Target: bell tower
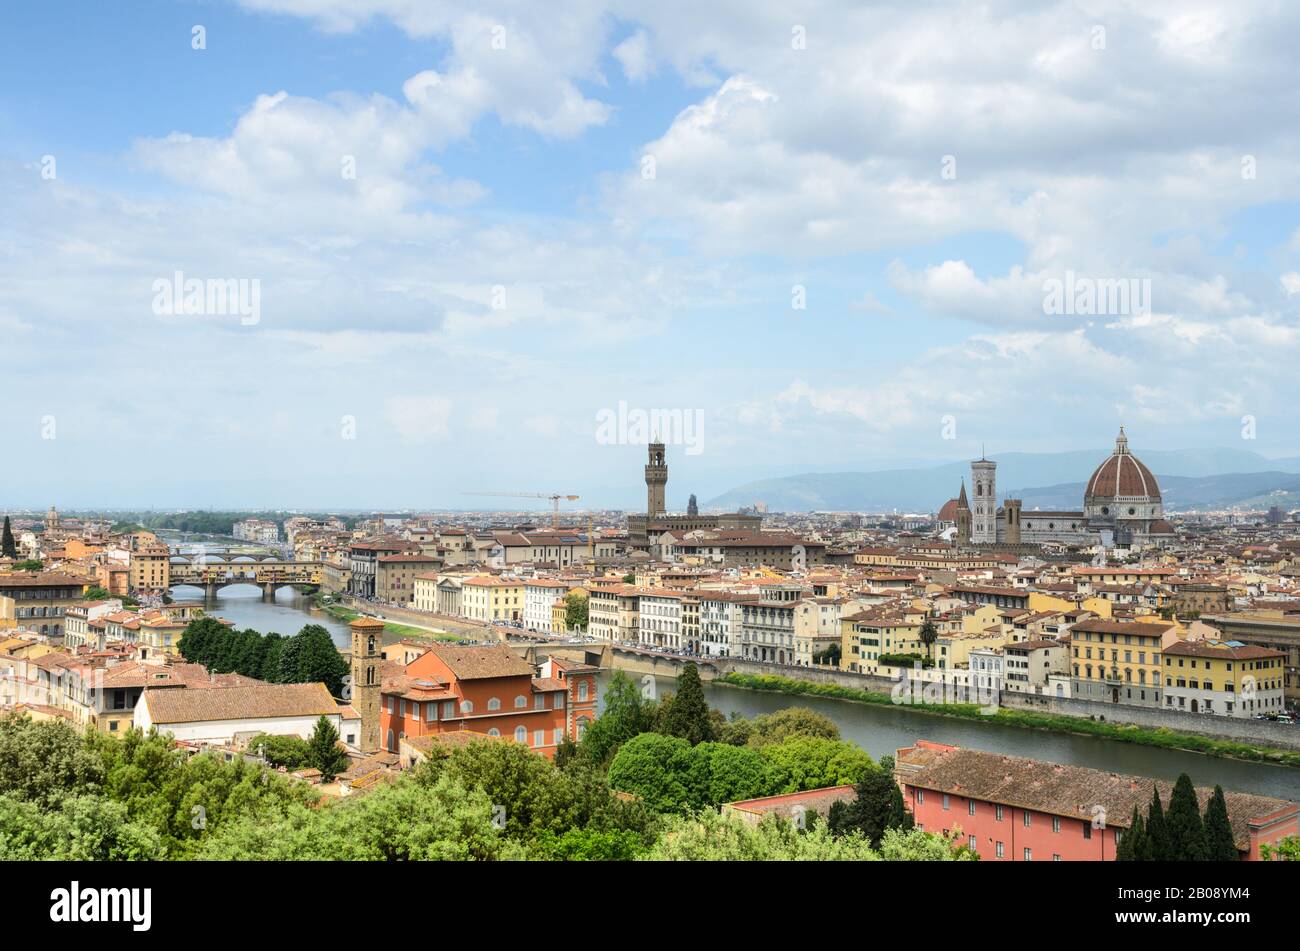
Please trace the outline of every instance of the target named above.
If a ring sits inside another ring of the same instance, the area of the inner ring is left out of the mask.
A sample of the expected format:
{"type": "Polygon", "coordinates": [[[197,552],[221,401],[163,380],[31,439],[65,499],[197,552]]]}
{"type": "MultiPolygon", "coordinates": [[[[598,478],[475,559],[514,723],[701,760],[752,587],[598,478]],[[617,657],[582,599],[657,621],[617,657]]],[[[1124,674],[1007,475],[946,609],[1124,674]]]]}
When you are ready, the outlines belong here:
{"type": "Polygon", "coordinates": [[[956,516],[956,540],[959,545],[970,545],[972,535],[972,514],[968,501],[964,479],[963,479],[959,496],[957,501],[956,516]]]}
{"type": "Polygon", "coordinates": [[[654,517],[663,515],[665,511],[665,488],[668,477],[664,444],[659,442],[651,442],[648,448],[648,463],[645,468],[645,479],[647,486],[647,517],[654,517]]]}
{"type": "Polygon", "coordinates": [[[382,638],[384,623],[374,618],[362,617],[350,622],[351,640],[351,695],[348,699],[361,716],[361,732],[358,745],[362,754],[381,750],[380,697],[382,682],[382,638]]]}
{"type": "Polygon", "coordinates": [[[996,544],[996,462],[982,458],[971,463],[971,472],[973,493],[972,500],[972,524],[971,541],[976,544],[996,544]]]}

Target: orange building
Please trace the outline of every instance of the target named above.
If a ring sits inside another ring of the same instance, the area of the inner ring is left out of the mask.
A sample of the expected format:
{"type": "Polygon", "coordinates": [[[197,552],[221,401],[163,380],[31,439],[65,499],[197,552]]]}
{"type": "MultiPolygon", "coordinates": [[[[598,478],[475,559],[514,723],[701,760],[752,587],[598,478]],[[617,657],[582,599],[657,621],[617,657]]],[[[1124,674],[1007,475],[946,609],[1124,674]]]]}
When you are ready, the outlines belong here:
{"type": "Polygon", "coordinates": [[[470,647],[436,644],[401,668],[401,674],[385,675],[380,706],[380,730],[385,751],[396,753],[403,738],[467,731],[514,740],[550,758],[566,736],[576,741],[596,713],[596,668],[551,658],[536,669],[507,646],[470,647]]]}

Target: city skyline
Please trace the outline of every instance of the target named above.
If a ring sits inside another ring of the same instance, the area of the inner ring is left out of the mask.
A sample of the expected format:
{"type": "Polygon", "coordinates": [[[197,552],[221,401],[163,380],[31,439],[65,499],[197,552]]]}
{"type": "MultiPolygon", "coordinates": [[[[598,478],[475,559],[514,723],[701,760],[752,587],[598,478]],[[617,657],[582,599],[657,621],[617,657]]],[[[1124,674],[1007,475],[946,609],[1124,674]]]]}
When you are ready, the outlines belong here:
{"type": "Polygon", "coordinates": [[[15,10],[3,40],[0,75],[28,93],[0,108],[0,182],[8,211],[0,220],[0,322],[12,390],[0,434],[23,462],[6,476],[6,505],[428,505],[483,488],[577,493],[597,504],[635,507],[624,477],[643,447],[600,439],[601,418],[620,408],[699,415],[689,480],[668,487],[672,507],[763,477],[942,464],[987,443],[991,452],[1104,449],[1122,423],[1150,450],[1239,447],[1269,457],[1300,456],[1290,364],[1298,357],[1300,146],[1289,129],[1291,53],[1300,13],[1257,5],[1115,7],[1093,16],[1061,2],[1016,17],[1013,3],[963,11],[827,4],[799,19],[777,11],[572,4],[561,14],[508,3],[489,16],[393,2],[245,0],[78,9],[77,29],[62,29],[51,9],[15,10]],[[185,447],[186,462],[114,462],[139,445],[185,447]],[[229,290],[223,313],[184,314],[190,280],[205,306],[229,290]],[[357,498],[382,469],[384,498],[357,498]]]}

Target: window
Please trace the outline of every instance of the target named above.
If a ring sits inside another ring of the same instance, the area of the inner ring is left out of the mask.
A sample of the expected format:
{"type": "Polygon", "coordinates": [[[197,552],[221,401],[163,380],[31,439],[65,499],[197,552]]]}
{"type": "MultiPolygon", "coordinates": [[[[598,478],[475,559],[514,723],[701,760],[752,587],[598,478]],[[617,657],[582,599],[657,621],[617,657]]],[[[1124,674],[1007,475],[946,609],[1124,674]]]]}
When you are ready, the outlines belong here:
{"type": "Polygon", "coordinates": [[[443,719],[452,719],[454,716],[454,701],[444,701],[443,706],[442,715],[443,719]]]}
{"type": "Polygon", "coordinates": [[[1004,843],[1000,841],[995,843],[995,856],[1000,859],[1005,857],[1004,854],[1004,843]]]}
{"type": "Polygon", "coordinates": [[[1003,820],[1003,806],[999,804],[995,806],[995,819],[999,822],[1003,820]]]}
{"type": "Polygon", "coordinates": [[[487,706],[488,711],[494,711],[499,710],[501,706],[501,702],[499,698],[494,697],[489,699],[487,706]]]}
{"type": "Polygon", "coordinates": [[[588,683],[584,681],[579,683],[578,688],[578,698],[579,702],[586,702],[588,699],[588,683]]]}
{"type": "Polygon", "coordinates": [[[1027,847],[1023,849],[1023,860],[1027,862],[1032,861],[1032,852],[1031,848],[1027,847]]]}
{"type": "Polygon", "coordinates": [[[1027,810],[1022,811],[1023,821],[1023,825],[1027,828],[1031,826],[1031,813],[1027,810]]]}
{"type": "Polygon", "coordinates": [[[498,737],[501,735],[499,729],[495,728],[489,729],[487,735],[493,737],[498,737]]]}
{"type": "Polygon", "coordinates": [[[545,730],[535,730],[533,736],[533,744],[534,748],[539,748],[545,745],[545,730]]]}
{"type": "Polygon", "coordinates": [[[461,712],[467,714],[473,712],[473,705],[472,701],[463,699],[461,702],[461,712]]]}
{"type": "Polygon", "coordinates": [[[563,692],[558,692],[554,694],[554,703],[553,705],[556,710],[563,709],[564,705],[565,695],[563,692]]]}
{"type": "Polygon", "coordinates": [[[1083,831],[1084,839],[1092,839],[1092,827],[1089,821],[1083,821],[1083,831]]]}
{"type": "Polygon", "coordinates": [[[1060,817],[1053,817],[1052,822],[1052,830],[1055,834],[1060,832],[1060,817]]]}
{"type": "Polygon", "coordinates": [[[924,799],[924,789],[917,789],[917,800],[918,804],[923,804],[925,800],[924,799]]]}
{"type": "Polygon", "coordinates": [[[514,736],[516,742],[523,743],[527,743],[527,732],[526,727],[520,726],[516,728],[514,736]]]}
{"type": "Polygon", "coordinates": [[[950,803],[950,798],[948,793],[944,793],[942,797],[942,807],[945,811],[949,809],[950,803]]]}
{"type": "Polygon", "coordinates": [[[527,697],[520,695],[515,698],[514,705],[516,709],[522,709],[527,707],[527,697]]]}
{"type": "Polygon", "coordinates": [[[976,815],[976,805],[973,799],[968,801],[968,813],[971,817],[976,815]]]}

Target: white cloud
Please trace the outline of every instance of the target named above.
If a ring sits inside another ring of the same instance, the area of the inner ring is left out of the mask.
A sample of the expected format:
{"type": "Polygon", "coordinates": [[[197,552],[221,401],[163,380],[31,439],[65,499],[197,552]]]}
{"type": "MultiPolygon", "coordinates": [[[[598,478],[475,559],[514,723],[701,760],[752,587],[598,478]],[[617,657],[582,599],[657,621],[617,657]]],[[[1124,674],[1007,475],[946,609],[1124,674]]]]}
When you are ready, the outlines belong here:
{"type": "Polygon", "coordinates": [[[642,30],[638,30],[613,48],[612,54],[621,64],[626,78],[632,82],[643,82],[655,72],[655,63],[650,51],[648,35],[642,30]]]}
{"type": "Polygon", "coordinates": [[[452,402],[447,397],[429,394],[388,397],[384,402],[387,421],[404,441],[417,443],[445,439],[449,433],[449,423],[452,411],[452,402]]]}

